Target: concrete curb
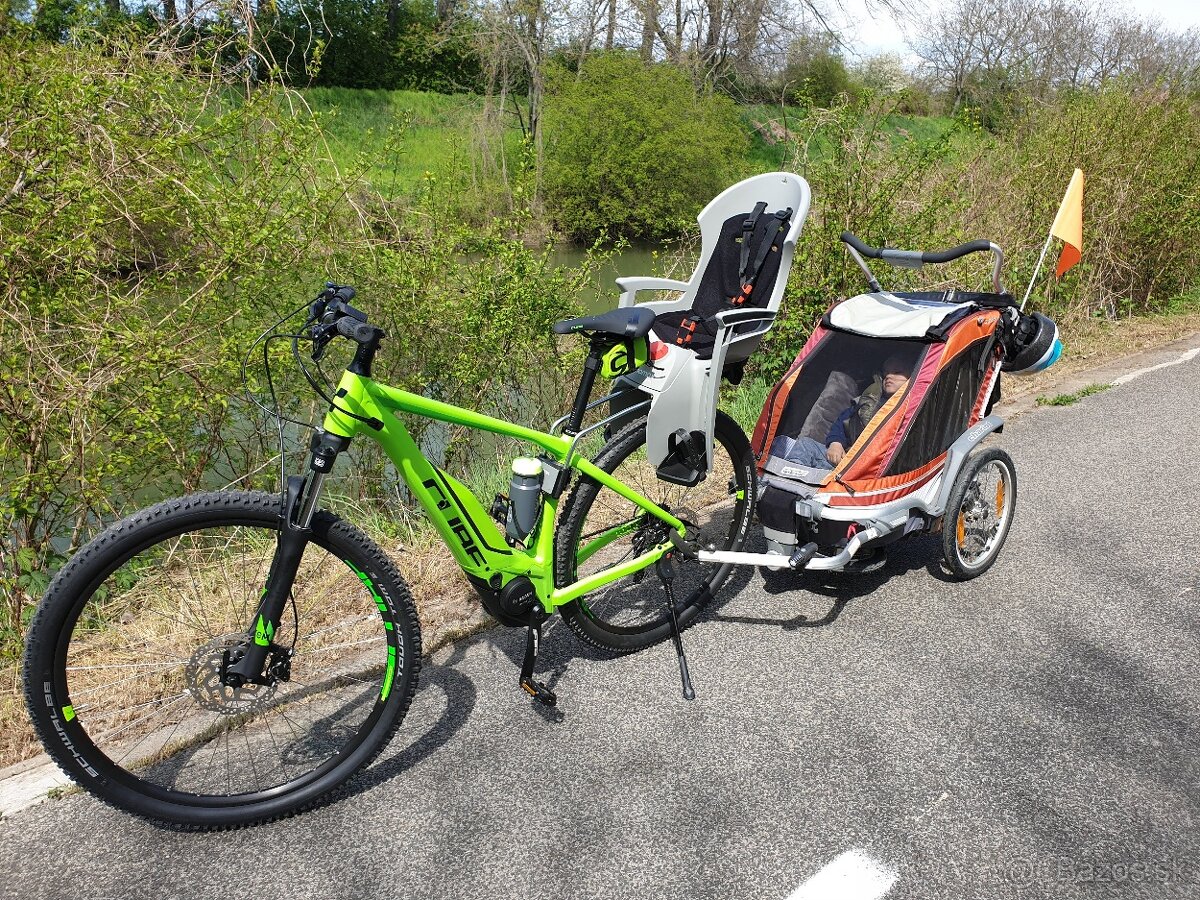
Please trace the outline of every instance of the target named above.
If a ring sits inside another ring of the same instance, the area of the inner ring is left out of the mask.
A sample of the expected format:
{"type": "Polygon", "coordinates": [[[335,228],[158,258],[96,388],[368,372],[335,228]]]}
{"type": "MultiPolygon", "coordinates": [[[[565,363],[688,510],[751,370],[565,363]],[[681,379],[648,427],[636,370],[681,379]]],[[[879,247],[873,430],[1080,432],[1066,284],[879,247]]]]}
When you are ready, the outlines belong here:
{"type": "Polygon", "coordinates": [[[71,784],[70,780],[44,753],[36,757],[0,771],[0,819],[9,817],[46,799],[52,790],[71,784]]]}

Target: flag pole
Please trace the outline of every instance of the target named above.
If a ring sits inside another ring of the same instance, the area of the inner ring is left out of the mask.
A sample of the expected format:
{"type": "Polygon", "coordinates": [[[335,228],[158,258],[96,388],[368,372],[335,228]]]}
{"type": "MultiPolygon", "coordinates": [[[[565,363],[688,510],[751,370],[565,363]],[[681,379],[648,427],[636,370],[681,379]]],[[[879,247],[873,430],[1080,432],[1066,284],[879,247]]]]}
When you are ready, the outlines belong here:
{"type": "Polygon", "coordinates": [[[1045,256],[1049,248],[1053,235],[1051,232],[1047,237],[1028,287],[1021,305],[1019,312],[1023,312],[1043,263],[1045,256]]]}

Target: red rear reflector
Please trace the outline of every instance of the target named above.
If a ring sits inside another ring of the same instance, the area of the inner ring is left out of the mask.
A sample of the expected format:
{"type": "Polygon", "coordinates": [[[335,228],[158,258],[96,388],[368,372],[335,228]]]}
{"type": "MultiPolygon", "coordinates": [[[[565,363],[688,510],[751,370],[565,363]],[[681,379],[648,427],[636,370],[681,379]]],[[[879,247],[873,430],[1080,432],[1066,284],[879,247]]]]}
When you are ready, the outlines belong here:
{"type": "Polygon", "coordinates": [[[658,341],[653,341],[650,346],[649,351],[650,360],[657,361],[667,354],[669,348],[665,343],[658,341]]]}

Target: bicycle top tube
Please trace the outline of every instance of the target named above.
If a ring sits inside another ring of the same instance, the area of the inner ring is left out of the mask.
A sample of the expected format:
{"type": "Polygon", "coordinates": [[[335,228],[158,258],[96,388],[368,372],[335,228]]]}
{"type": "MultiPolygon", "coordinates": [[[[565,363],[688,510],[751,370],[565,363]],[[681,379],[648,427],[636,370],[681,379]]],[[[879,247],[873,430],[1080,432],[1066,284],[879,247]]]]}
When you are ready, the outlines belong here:
{"type": "MultiPolygon", "coordinates": [[[[336,397],[349,411],[369,419],[383,420],[380,413],[408,412],[422,417],[517,438],[534,444],[564,462],[571,443],[569,438],[542,432],[511,422],[386,385],[347,371],[340,382],[336,397]]],[[[346,437],[359,433],[373,434],[369,426],[331,408],[324,421],[324,430],[346,437]]]]}
{"type": "Polygon", "coordinates": [[[398,411],[524,440],[543,449],[555,459],[598,481],[668,524],[682,534],[686,530],[684,522],[601,469],[573,449],[574,439],[569,436],[551,434],[382,384],[346,370],[336,393],[338,403],[362,418],[380,423],[376,428],[331,408],[323,425],[326,431],[346,437],[365,433],[380,442],[407,479],[406,469],[397,457],[411,457],[417,448],[397,448],[388,435],[393,432],[392,422],[404,429],[393,414],[398,411]]]}

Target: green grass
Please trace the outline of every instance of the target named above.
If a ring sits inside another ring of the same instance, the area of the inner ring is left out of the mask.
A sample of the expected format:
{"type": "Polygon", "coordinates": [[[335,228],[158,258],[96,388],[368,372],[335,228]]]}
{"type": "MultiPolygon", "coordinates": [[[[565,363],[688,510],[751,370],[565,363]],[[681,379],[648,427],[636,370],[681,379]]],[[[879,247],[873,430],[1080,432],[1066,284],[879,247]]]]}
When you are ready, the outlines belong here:
{"type": "MultiPolygon", "coordinates": [[[[776,170],[782,169],[789,163],[790,148],[783,142],[770,143],[755,127],[755,123],[765,124],[773,120],[781,123],[786,112],[779,107],[759,104],[739,106],[739,112],[746,131],[750,138],[745,161],[747,170],[753,172],[776,170]]],[[[786,110],[789,128],[794,110],[786,110]]]]}
{"type": "MultiPolygon", "coordinates": [[[[483,99],[473,95],[451,95],[412,91],[365,90],[342,88],[310,88],[301,93],[318,116],[330,143],[331,156],[340,168],[352,167],[361,154],[379,158],[366,177],[384,197],[396,197],[413,192],[428,177],[443,178],[471,167],[475,126],[483,106],[483,99]]],[[[506,145],[514,151],[519,141],[519,131],[514,129],[506,138],[506,145]]]]}
{"type": "MultiPolygon", "coordinates": [[[[738,108],[750,141],[746,156],[746,170],[752,172],[783,168],[790,164],[791,149],[782,142],[772,143],[755,127],[756,123],[763,125],[773,121],[785,127],[794,134],[804,134],[808,109],[801,107],[760,104],[746,104],[738,108]]],[[[949,117],[930,117],[899,115],[890,115],[884,119],[884,129],[890,133],[894,145],[906,140],[913,140],[924,143],[939,139],[954,128],[954,120],[949,117]]],[[[811,146],[818,156],[830,150],[828,142],[819,135],[811,146]]]]}
{"type": "Polygon", "coordinates": [[[954,127],[954,120],[949,117],[926,117],[897,115],[887,116],[886,124],[889,129],[894,132],[897,140],[907,138],[923,142],[936,140],[942,137],[954,127]]]}
{"type": "MultiPolygon", "coordinates": [[[[477,156],[476,131],[484,99],[470,94],[445,95],[429,92],[373,90],[341,88],[310,88],[300,92],[322,123],[334,162],[343,170],[354,166],[362,154],[377,159],[367,172],[368,182],[385,197],[394,198],[412,194],[429,178],[442,179],[472,171],[477,156]]],[[[781,122],[794,132],[803,127],[805,109],[764,104],[742,105],[739,110],[749,140],[741,170],[743,176],[790,166],[791,150],[785,142],[770,143],[755,127],[755,123],[781,122]]],[[[926,141],[938,138],[954,125],[947,117],[895,116],[887,118],[887,126],[897,142],[907,139],[926,141]]],[[[520,132],[513,121],[505,134],[505,152],[514,165],[519,154],[520,132]]]]}
{"type": "Polygon", "coordinates": [[[1096,383],[1085,387],[1073,393],[1067,394],[1060,394],[1053,397],[1041,396],[1036,399],[1036,405],[1041,406],[1066,406],[1071,405],[1086,397],[1109,389],[1112,385],[1108,383],[1096,383]]]}
{"type": "Polygon", "coordinates": [[[738,422],[747,435],[751,436],[768,394],[775,383],[759,376],[747,377],[737,388],[724,387],[719,406],[738,422]]]}
{"type": "Polygon", "coordinates": [[[1166,315],[1179,315],[1193,313],[1200,311],[1200,288],[1196,288],[1189,292],[1172,298],[1162,305],[1161,312],[1166,315]]]}

